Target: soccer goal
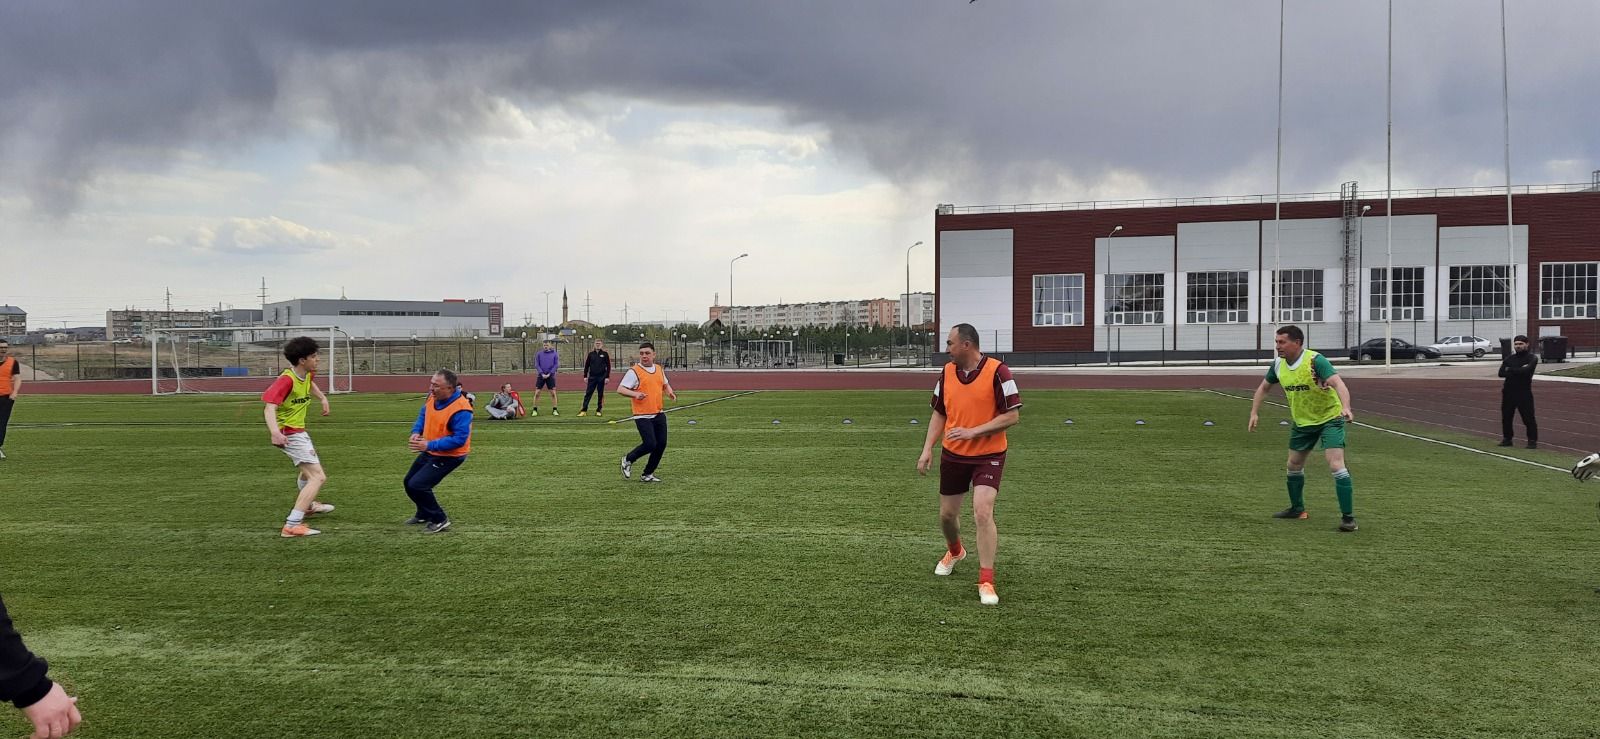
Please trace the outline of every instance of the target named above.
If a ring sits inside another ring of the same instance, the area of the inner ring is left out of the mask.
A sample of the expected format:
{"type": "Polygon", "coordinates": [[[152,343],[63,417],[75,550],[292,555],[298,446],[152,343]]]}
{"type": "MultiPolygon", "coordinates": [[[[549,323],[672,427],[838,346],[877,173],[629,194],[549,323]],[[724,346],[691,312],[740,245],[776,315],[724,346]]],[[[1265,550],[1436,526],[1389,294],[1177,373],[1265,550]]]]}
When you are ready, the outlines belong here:
{"type": "Polygon", "coordinates": [[[316,381],[328,393],[344,393],[353,391],[353,364],[350,352],[350,335],[334,326],[291,326],[287,327],[230,327],[157,329],[149,331],[146,337],[150,344],[152,395],[165,395],[188,393],[259,393],[264,391],[288,365],[282,354],[283,344],[293,337],[308,336],[316,339],[320,347],[321,362],[316,381]]]}

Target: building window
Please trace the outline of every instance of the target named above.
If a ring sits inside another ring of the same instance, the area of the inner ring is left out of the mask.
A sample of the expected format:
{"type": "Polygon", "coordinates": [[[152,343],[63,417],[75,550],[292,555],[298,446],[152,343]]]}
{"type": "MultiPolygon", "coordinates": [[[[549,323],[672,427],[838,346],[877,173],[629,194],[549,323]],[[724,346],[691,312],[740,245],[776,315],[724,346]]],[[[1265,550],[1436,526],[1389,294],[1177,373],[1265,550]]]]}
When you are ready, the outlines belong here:
{"type": "Polygon", "coordinates": [[[1033,326],[1080,326],[1084,324],[1084,274],[1050,274],[1046,275],[1035,275],[1033,279],[1033,326]]]}
{"type": "Polygon", "coordinates": [[[1278,315],[1277,322],[1290,323],[1319,322],[1323,320],[1324,302],[1323,298],[1324,274],[1321,269],[1294,269],[1277,271],[1275,286],[1278,315]]]}
{"type": "Polygon", "coordinates": [[[1105,274],[1105,302],[1106,310],[1104,320],[1105,325],[1133,325],[1164,324],[1165,290],[1164,273],[1137,273],[1133,274],[1105,274]]]}
{"type": "Polygon", "coordinates": [[[1507,319],[1511,317],[1511,293],[1510,268],[1505,265],[1468,265],[1449,267],[1449,300],[1448,317],[1453,320],[1480,319],[1507,319]]]}
{"type": "MultiPolygon", "coordinates": [[[[1394,313],[1393,320],[1404,321],[1424,321],[1424,267],[1394,267],[1393,292],[1388,295],[1394,313]]],[[[1386,278],[1386,268],[1376,267],[1371,269],[1369,294],[1370,320],[1377,321],[1387,320],[1385,313],[1385,296],[1390,287],[1386,278]]]]}
{"type": "Polygon", "coordinates": [[[1540,315],[1542,319],[1597,318],[1597,294],[1600,290],[1600,263],[1587,262],[1583,263],[1541,263],[1540,296],[1540,315]]]}
{"type": "Polygon", "coordinates": [[[1186,321],[1191,324],[1230,323],[1244,323],[1248,321],[1248,308],[1249,298],[1248,273],[1243,271],[1212,271],[1208,272],[1190,272],[1187,277],[1187,300],[1186,321]]]}

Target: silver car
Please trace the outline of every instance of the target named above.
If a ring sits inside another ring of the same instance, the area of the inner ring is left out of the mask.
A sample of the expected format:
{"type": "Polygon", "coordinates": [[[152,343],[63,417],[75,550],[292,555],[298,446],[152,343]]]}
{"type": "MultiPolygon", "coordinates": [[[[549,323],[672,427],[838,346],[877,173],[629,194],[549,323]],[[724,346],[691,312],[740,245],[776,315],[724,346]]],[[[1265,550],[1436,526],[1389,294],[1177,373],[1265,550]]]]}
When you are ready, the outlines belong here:
{"type": "Polygon", "coordinates": [[[1439,339],[1437,343],[1429,345],[1443,355],[1461,355],[1470,356],[1475,358],[1482,357],[1490,350],[1490,342],[1486,339],[1474,336],[1447,336],[1439,339]]]}

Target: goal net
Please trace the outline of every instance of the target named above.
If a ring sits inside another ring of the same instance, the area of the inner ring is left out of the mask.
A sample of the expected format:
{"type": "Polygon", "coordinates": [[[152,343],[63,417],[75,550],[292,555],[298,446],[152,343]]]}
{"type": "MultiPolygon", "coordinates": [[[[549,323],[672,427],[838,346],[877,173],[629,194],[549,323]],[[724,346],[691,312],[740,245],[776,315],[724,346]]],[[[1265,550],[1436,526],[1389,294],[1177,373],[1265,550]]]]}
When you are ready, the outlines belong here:
{"type": "Polygon", "coordinates": [[[353,371],[348,334],[333,326],[181,328],[152,330],[146,337],[150,344],[151,387],[153,396],[187,393],[261,393],[289,366],[282,353],[283,344],[293,337],[308,336],[316,340],[320,348],[320,366],[314,382],[330,394],[353,391],[353,371]]]}

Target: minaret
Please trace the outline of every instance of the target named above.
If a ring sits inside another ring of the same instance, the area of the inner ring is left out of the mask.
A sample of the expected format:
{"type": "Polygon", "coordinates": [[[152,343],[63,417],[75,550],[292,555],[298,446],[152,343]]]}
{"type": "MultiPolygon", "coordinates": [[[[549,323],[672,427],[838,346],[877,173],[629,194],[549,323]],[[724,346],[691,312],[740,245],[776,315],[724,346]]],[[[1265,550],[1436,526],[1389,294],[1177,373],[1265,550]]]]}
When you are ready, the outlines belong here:
{"type": "Polygon", "coordinates": [[[569,310],[568,295],[565,287],[563,287],[562,310],[562,325],[565,326],[569,321],[569,310]]]}

